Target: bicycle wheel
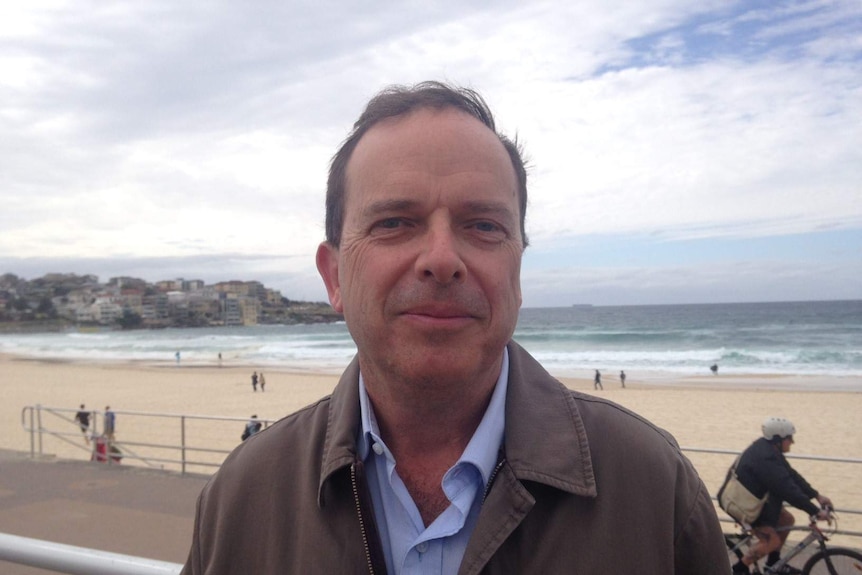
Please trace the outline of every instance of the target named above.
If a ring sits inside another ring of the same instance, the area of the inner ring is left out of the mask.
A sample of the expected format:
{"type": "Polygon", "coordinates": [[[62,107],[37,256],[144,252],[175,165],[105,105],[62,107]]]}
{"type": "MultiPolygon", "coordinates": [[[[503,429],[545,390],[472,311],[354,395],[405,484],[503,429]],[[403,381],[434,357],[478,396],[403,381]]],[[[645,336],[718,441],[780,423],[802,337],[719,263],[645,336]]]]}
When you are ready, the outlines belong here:
{"type": "Polygon", "coordinates": [[[849,549],[837,548],[830,548],[816,553],[807,561],[803,568],[803,575],[862,575],[862,553],[857,552],[849,549]]]}

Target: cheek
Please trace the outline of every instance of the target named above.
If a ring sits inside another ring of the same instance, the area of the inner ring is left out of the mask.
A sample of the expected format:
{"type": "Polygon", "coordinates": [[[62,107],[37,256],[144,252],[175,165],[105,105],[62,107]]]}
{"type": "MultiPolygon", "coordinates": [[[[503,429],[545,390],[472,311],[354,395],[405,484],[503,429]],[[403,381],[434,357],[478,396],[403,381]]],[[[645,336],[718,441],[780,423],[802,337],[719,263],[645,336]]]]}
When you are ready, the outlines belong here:
{"type": "Polygon", "coordinates": [[[392,278],[394,274],[392,260],[384,255],[370,253],[370,250],[356,250],[350,258],[345,258],[345,263],[340,269],[340,278],[343,296],[356,311],[364,315],[368,309],[386,293],[393,283],[392,278]]]}

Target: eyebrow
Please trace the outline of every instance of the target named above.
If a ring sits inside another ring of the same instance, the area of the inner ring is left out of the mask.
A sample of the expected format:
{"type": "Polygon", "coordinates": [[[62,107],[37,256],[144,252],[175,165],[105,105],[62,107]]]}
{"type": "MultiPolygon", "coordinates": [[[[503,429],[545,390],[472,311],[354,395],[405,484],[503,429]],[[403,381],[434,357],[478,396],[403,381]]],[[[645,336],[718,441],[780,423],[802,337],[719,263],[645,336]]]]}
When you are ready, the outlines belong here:
{"type": "MultiPolygon", "coordinates": [[[[414,209],[420,206],[421,202],[411,199],[386,199],[374,202],[367,206],[362,212],[364,216],[374,216],[383,213],[404,211],[414,209]]],[[[460,207],[472,214],[495,214],[501,216],[510,217],[514,216],[509,206],[505,202],[492,201],[471,200],[463,202],[460,207]]]]}
{"type": "Polygon", "coordinates": [[[362,212],[364,216],[374,216],[382,213],[402,211],[412,209],[419,205],[418,201],[410,199],[386,199],[374,202],[365,207],[362,212]]]}
{"type": "Polygon", "coordinates": [[[479,214],[496,214],[502,216],[515,216],[506,202],[492,201],[488,201],[472,200],[464,203],[464,204],[469,212],[479,214]]]}

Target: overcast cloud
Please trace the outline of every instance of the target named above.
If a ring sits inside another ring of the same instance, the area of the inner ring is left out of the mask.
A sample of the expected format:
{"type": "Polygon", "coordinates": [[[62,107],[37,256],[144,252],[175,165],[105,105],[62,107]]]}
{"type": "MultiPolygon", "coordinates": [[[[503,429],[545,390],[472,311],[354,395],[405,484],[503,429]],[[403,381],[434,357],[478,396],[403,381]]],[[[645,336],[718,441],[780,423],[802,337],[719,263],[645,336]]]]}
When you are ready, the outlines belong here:
{"type": "Polygon", "coordinates": [[[323,235],[323,202],[328,161],[368,98],[386,84],[438,79],[479,89],[494,109],[501,130],[524,143],[530,163],[529,247],[523,265],[524,305],[619,304],[862,298],[862,5],[857,1],[754,2],[650,0],[638,3],[602,1],[376,3],[320,2],[75,2],[3,3],[0,13],[0,270],[31,279],[52,271],[163,279],[258,279],[293,299],[326,299],[314,266],[314,252],[323,235]]]}

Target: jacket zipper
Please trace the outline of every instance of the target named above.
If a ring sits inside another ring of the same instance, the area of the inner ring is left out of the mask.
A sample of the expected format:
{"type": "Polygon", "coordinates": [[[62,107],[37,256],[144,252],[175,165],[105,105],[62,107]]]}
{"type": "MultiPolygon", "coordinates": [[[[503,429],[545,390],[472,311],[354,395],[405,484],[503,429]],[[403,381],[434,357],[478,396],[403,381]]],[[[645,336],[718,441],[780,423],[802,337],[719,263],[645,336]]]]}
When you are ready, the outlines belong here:
{"type": "Polygon", "coordinates": [[[369,575],[374,575],[375,572],[373,566],[367,532],[360,502],[358,487],[356,477],[356,468],[355,463],[350,466],[351,474],[351,482],[355,504],[361,532],[363,544],[365,552],[369,575]]]}
{"type": "Polygon", "coordinates": [[[484,491],[482,501],[484,503],[498,473],[504,464],[505,462],[505,458],[501,458],[490,476],[484,491]]]}

